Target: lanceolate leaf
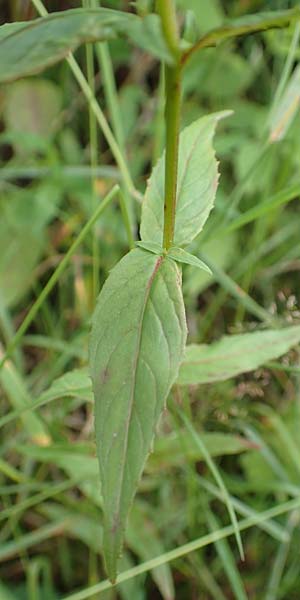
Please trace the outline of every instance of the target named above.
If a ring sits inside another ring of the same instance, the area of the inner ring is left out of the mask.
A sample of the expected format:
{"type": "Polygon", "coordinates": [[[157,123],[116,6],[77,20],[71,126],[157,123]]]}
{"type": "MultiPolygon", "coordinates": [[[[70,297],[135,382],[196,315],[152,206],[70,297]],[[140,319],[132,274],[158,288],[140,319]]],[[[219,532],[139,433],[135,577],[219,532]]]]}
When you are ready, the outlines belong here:
{"type": "Polygon", "coordinates": [[[54,13],[30,22],[8,24],[0,27],[0,83],[11,81],[15,79],[39,72],[67,56],[69,52],[75,50],[81,43],[114,39],[119,36],[124,37],[163,60],[173,62],[165,43],[159,18],[155,15],[149,15],[144,18],[128,13],[101,8],[98,9],[76,9],[54,13]]]}
{"type": "Polygon", "coordinates": [[[139,241],[135,243],[136,246],[148,251],[154,254],[162,256],[164,253],[164,251],[161,245],[154,242],[141,242],[139,241]]]}
{"type": "Polygon", "coordinates": [[[196,256],[188,252],[181,248],[171,247],[168,252],[168,256],[174,260],[178,262],[196,267],[201,269],[211,274],[213,273],[208,266],[201,260],[196,256]]]}
{"type": "Polygon", "coordinates": [[[239,19],[228,21],[224,26],[212,30],[207,33],[201,38],[186,52],[183,58],[183,63],[195,52],[205,48],[215,46],[222,41],[236,37],[267,30],[286,27],[292,23],[300,19],[300,7],[285,11],[263,12],[252,15],[247,15],[239,19]]]}
{"type": "Polygon", "coordinates": [[[182,296],[180,272],[175,262],[137,248],[129,253],[112,271],[100,294],[93,321],[90,349],[91,372],[95,397],[95,416],[96,438],[104,505],[104,549],[108,574],[113,581],[116,577],[117,561],[120,554],[127,517],[147,457],[150,451],[156,427],[163,409],[170,389],[176,378],[183,355],[186,336],[185,314],[182,296]]]}
{"type": "MultiPolygon", "coordinates": [[[[213,207],[218,181],[218,169],[212,142],[217,122],[230,114],[230,111],[224,111],[200,118],[182,131],[180,137],[176,218],[174,244],[178,246],[189,244],[201,231],[213,207]]],[[[142,241],[150,241],[162,244],[163,234],[165,153],[154,169],[149,180],[142,209],[141,232],[142,241]]]]}
{"type": "Polygon", "coordinates": [[[184,359],[181,366],[177,383],[182,385],[203,384],[227,379],[242,373],[253,370],[269,361],[277,358],[285,353],[291,348],[300,342],[300,326],[294,326],[279,330],[269,330],[239,335],[225,336],[219,341],[210,345],[193,345],[187,346],[184,359]]]}

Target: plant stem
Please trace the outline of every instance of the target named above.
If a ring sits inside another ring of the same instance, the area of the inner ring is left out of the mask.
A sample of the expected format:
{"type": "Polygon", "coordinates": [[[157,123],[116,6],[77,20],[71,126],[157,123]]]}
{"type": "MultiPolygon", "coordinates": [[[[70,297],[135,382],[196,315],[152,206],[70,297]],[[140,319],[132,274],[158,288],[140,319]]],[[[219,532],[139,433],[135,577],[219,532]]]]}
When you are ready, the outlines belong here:
{"type": "Polygon", "coordinates": [[[60,263],[55,270],[35,302],[31,307],[25,318],[7,348],[5,354],[1,360],[0,358],[0,369],[6,361],[9,358],[27,330],[41,306],[55,285],[77,249],[96,222],[100,215],[119,192],[119,186],[115,185],[97,207],[94,213],[84,227],[83,227],[78,236],[69,249],[60,263]]]}
{"type": "Polygon", "coordinates": [[[174,56],[176,62],[178,62],[180,53],[179,44],[179,38],[175,4],[174,0],[157,0],[156,5],[157,11],[161,18],[164,35],[169,48],[174,56]]]}
{"type": "Polygon", "coordinates": [[[174,238],[176,206],[178,163],[179,137],[181,100],[181,72],[179,39],[175,5],[174,0],[157,0],[156,6],[158,14],[160,15],[163,29],[167,43],[174,57],[175,65],[169,66],[165,65],[165,86],[166,104],[165,111],[166,133],[165,183],[164,223],[163,246],[167,251],[171,246],[174,238]]]}
{"type": "Polygon", "coordinates": [[[163,247],[168,250],[173,243],[175,226],[176,204],[178,167],[179,133],[180,121],[181,99],[181,78],[180,67],[175,68],[166,66],[165,71],[166,99],[165,119],[166,121],[166,146],[165,169],[165,189],[164,222],[163,247]]]}

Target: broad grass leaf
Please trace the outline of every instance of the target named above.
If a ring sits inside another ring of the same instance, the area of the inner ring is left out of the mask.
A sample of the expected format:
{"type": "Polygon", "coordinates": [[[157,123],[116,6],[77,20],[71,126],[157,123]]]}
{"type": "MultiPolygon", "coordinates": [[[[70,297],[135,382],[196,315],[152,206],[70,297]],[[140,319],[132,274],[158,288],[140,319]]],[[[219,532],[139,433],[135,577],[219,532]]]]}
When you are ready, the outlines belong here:
{"type": "MultiPolygon", "coordinates": [[[[154,451],[149,460],[147,467],[149,473],[155,472],[159,473],[164,469],[175,468],[187,462],[197,462],[205,459],[188,431],[179,430],[157,438],[154,445],[154,451]]],[[[238,454],[252,449],[251,444],[242,436],[218,432],[201,432],[201,436],[209,454],[213,457],[238,454]]]]}
{"type": "Polygon", "coordinates": [[[143,19],[133,14],[102,8],[96,9],[74,9],[51,14],[45,17],[21,24],[3,25],[0,29],[0,83],[8,82],[32,74],[38,73],[66,57],[70,51],[74,51],[81,43],[109,40],[120,36],[125,38],[163,60],[172,63],[172,58],[169,53],[162,33],[160,19],[155,15],[149,15],[143,19]]]}
{"type": "Polygon", "coordinates": [[[77,482],[78,487],[86,497],[90,499],[96,506],[102,506],[101,489],[99,479],[99,473],[98,462],[94,454],[94,447],[91,447],[87,444],[74,443],[70,444],[51,444],[48,448],[44,448],[28,445],[16,446],[17,451],[37,461],[51,465],[55,465],[61,469],[67,474],[69,478],[77,482]]]}
{"type": "MultiPolygon", "coordinates": [[[[76,398],[77,402],[77,406],[84,402],[93,402],[94,399],[92,391],[91,380],[89,375],[87,369],[76,369],[66,373],[53,381],[49,388],[43,392],[37,399],[33,400],[30,397],[30,404],[21,404],[12,411],[0,418],[0,427],[9,422],[17,418],[25,418],[28,413],[36,413],[37,409],[58,399],[65,398],[76,398]]],[[[68,406],[65,402],[60,405],[60,413],[68,412],[68,406]]],[[[55,418],[56,413],[55,409],[52,414],[55,418]]]]}
{"type": "Polygon", "coordinates": [[[184,359],[181,366],[177,383],[183,385],[203,384],[227,379],[248,371],[254,370],[267,362],[277,358],[284,354],[291,348],[300,342],[300,326],[294,326],[279,330],[272,330],[228,336],[224,336],[221,340],[210,345],[193,345],[187,346],[184,359]]]}
{"type": "Polygon", "coordinates": [[[93,398],[91,386],[91,382],[88,371],[85,367],[81,369],[75,369],[66,373],[53,381],[49,388],[42,393],[37,400],[41,405],[46,404],[60,398],[73,397],[82,399],[86,401],[91,402],[93,398]]]}
{"type": "MultiPolygon", "coordinates": [[[[176,218],[175,227],[174,245],[178,246],[187,245],[200,233],[213,207],[218,181],[218,165],[212,143],[217,123],[221,119],[229,115],[229,110],[202,117],[183,130],[180,135],[176,218]]],[[[162,244],[163,234],[165,152],[153,170],[149,180],[142,208],[142,215],[140,232],[142,241],[162,244]]]]}
{"type": "MultiPolygon", "coordinates": [[[[21,410],[26,408],[30,408],[32,400],[31,401],[31,396],[22,377],[19,373],[13,362],[8,360],[0,371],[0,383],[11,405],[14,409],[21,410]]],[[[48,446],[51,442],[51,437],[46,426],[40,416],[33,411],[29,410],[22,413],[21,417],[24,429],[29,439],[39,446],[48,446]]],[[[4,353],[3,352],[0,344],[0,361],[4,353]]]]}
{"type": "Polygon", "coordinates": [[[121,551],[126,520],[148,455],[151,449],[156,427],[171,387],[176,379],[183,355],[186,338],[186,325],[181,286],[181,275],[176,263],[167,258],[162,258],[141,249],[134,249],[112,271],[101,292],[94,315],[90,346],[90,360],[95,402],[95,420],[97,449],[99,461],[104,507],[104,550],[109,577],[114,581],[117,573],[117,560],[121,551]]]}

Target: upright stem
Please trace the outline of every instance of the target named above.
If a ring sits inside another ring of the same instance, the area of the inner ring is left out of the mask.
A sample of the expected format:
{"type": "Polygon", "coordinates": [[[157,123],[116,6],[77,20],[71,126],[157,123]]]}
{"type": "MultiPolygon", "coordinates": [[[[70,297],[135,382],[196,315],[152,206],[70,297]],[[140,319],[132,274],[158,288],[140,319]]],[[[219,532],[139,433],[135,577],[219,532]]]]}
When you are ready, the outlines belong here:
{"type": "Polygon", "coordinates": [[[157,11],[161,18],[164,35],[169,48],[174,56],[178,60],[180,52],[179,47],[179,38],[175,4],[174,0],[157,0],[156,3],[157,11]]]}
{"type": "Polygon", "coordinates": [[[181,72],[179,66],[173,67],[165,66],[166,101],[165,117],[166,125],[166,147],[165,170],[165,187],[164,210],[164,227],[163,246],[167,251],[173,243],[175,226],[176,203],[177,189],[178,161],[179,139],[180,118],[181,106],[181,72]]]}
{"type": "Polygon", "coordinates": [[[163,246],[167,251],[172,244],[174,239],[177,186],[178,164],[179,137],[181,104],[181,55],[179,43],[178,25],[177,25],[175,4],[174,0],[157,0],[156,5],[158,14],[160,15],[165,38],[173,57],[175,65],[165,65],[165,83],[166,105],[165,111],[166,133],[165,185],[163,246]]]}

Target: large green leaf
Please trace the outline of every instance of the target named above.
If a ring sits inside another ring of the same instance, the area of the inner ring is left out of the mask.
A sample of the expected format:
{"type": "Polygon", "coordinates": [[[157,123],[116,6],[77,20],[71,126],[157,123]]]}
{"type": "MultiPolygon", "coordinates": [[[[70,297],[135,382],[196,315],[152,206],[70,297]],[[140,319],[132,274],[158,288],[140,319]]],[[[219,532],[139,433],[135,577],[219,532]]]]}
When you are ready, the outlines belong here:
{"type": "Polygon", "coordinates": [[[242,373],[253,370],[269,361],[277,358],[288,351],[292,347],[300,342],[300,326],[294,326],[279,330],[269,330],[239,335],[225,336],[219,341],[210,345],[191,345],[186,348],[185,356],[179,372],[178,383],[184,385],[203,384],[227,379],[242,373]]]}
{"type": "Polygon", "coordinates": [[[135,44],[168,62],[172,60],[164,40],[159,19],[157,15],[148,15],[143,19],[133,14],[102,8],[97,9],[75,9],[52,14],[32,21],[19,24],[10,24],[0,27],[0,82],[6,82],[38,72],[66,57],[70,51],[74,51],[81,43],[114,39],[119,36],[125,37],[135,44]]]}
{"type": "Polygon", "coordinates": [[[212,47],[225,40],[262,31],[286,27],[292,23],[300,19],[300,6],[290,10],[269,12],[263,12],[251,15],[247,15],[237,19],[229,21],[221,27],[211,30],[200,38],[184,55],[183,62],[189,59],[192,54],[197,51],[208,47],[212,47]]]}
{"type": "Polygon", "coordinates": [[[150,451],[156,427],[171,387],[176,379],[183,355],[186,337],[185,313],[182,296],[180,272],[175,262],[168,258],[160,257],[138,248],[130,252],[112,271],[100,294],[93,321],[90,349],[91,372],[95,397],[95,420],[97,449],[99,461],[104,505],[104,550],[108,574],[113,581],[116,577],[117,562],[122,546],[123,536],[127,518],[146,459],[150,451]]]}
{"type": "MultiPolygon", "coordinates": [[[[180,136],[179,151],[177,202],[174,244],[178,246],[189,244],[201,231],[213,207],[218,181],[218,164],[216,160],[212,142],[217,122],[224,117],[230,114],[229,110],[205,116],[199,119],[183,130],[180,136]]],[[[150,241],[162,244],[163,234],[164,202],[164,186],[165,154],[163,154],[153,171],[149,180],[142,209],[141,232],[142,241],[150,241]]]]}

